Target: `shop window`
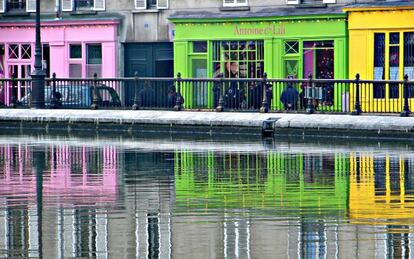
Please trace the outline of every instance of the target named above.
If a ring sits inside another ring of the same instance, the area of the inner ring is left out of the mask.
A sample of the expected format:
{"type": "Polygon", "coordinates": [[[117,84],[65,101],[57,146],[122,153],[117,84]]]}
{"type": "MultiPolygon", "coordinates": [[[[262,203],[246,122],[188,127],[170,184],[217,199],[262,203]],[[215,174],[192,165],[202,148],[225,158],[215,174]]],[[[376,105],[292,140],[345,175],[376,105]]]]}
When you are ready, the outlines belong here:
{"type": "MultiPolygon", "coordinates": [[[[376,80],[384,80],[385,78],[385,33],[375,33],[374,36],[374,74],[373,79],[376,80]]],[[[377,83],[373,85],[373,94],[374,98],[385,98],[385,85],[383,84],[377,83]]]]}
{"type": "MultiPolygon", "coordinates": [[[[389,36],[389,80],[399,80],[399,71],[400,49],[399,42],[400,44],[400,38],[399,40],[400,35],[397,31],[396,33],[390,33],[389,36]]],[[[398,98],[399,96],[399,84],[389,84],[389,98],[398,98]]]]}
{"type": "Polygon", "coordinates": [[[31,49],[32,49],[30,44],[22,44],[21,47],[22,59],[31,59],[32,53],[31,49]]]}
{"type": "MultiPolygon", "coordinates": [[[[414,32],[405,32],[404,35],[404,75],[407,75],[409,80],[414,80],[414,32]]],[[[409,94],[408,98],[413,98],[414,96],[414,86],[410,84],[408,94],[409,94]]]]}
{"type": "Polygon", "coordinates": [[[247,6],[248,4],[247,0],[223,0],[223,7],[230,7],[243,6],[247,6]]]}
{"type": "Polygon", "coordinates": [[[193,53],[206,53],[207,51],[207,42],[205,41],[196,41],[194,42],[193,43],[193,53]]]}
{"type": "Polygon", "coordinates": [[[264,46],[263,41],[213,41],[213,60],[214,78],[222,74],[225,78],[262,78],[264,70],[264,46]]]}
{"type": "Polygon", "coordinates": [[[92,77],[96,73],[99,78],[102,74],[102,48],[101,44],[89,44],[88,46],[87,44],[86,71],[87,77],[92,77]]]}
{"type": "Polygon", "coordinates": [[[169,7],[169,0],[135,0],[135,9],[168,9],[169,7]]]}
{"type": "Polygon", "coordinates": [[[299,52],[299,42],[297,41],[288,41],[286,42],[285,43],[285,54],[298,54],[299,52]]]}
{"type": "Polygon", "coordinates": [[[70,59],[81,59],[82,57],[82,48],[81,44],[71,44],[70,47],[70,59]]]}
{"type": "Polygon", "coordinates": [[[306,78],[310,75],[317,79],[334,79],[334,41],[305,41],[304,44],[303,60],[304,64],[304,72],[303,76],[306,78]]]}
{"type": "Polygon", "coordinates": [[[8,50],[9,51],[8,55],[9,59],[19,59],[20,55],[19,52],[20,48],[19,50],[19,45],[17,44],[10,44],[8,50]]]}

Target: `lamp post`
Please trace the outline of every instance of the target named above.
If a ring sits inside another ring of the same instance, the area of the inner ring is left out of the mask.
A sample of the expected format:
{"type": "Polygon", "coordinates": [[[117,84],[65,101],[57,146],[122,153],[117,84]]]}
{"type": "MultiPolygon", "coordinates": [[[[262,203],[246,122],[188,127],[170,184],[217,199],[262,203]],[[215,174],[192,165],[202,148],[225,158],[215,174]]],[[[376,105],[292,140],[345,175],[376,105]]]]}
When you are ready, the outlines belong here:
{"type": "Polygon", "coordinates": [[[44,102],[45,98],[44,93],[44,89],[45,73],[42,69],[42,63],[41,59],[42,54],[41,43],[40,20],[40,0],[36,0],[36,17],[35,32],[36,36],[35,49],[35,59],[34,70],[31,75],[32,79],[32,93],[31,108],[44,108],[44,102]]]}

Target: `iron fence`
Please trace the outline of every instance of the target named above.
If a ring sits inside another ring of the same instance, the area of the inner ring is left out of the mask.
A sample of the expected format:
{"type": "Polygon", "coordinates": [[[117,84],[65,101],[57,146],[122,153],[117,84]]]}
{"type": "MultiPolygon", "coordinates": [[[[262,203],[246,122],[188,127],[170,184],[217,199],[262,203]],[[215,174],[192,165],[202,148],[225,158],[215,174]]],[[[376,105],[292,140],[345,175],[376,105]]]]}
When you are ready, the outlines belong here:
{"type": "MultiPolygon", "coordinates": [[[[131,78],[100,78],[76,79],[47,78],[45,82],[45,108],[51,108],[96,109],[100,108],[111,109],[148,109],[183,110],[238,111],[331,113],[400,113],[405,116],[410,115],[410,108],[414,103],[414,82],[407,79],[398,81],[376,80],[360,80],[358,75],[354,80],[340,80],[314,79],[310,77],[306,79],[270,79],[266,77],[257,79],[199,78],[183,78],[179,75],[175,78],[145,78],[136,76],[131,78]]],[[[16,107],[31,107],[31,79],[13,79],[0,79],[0,106],[5,108],[16,107]]]]}

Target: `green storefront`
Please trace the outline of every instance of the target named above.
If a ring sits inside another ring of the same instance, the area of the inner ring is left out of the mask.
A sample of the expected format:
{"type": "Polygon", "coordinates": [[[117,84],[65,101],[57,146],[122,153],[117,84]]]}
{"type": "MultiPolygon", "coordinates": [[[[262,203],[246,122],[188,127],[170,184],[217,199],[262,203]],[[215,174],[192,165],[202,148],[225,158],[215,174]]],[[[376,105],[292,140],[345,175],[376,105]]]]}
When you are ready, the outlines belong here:
{"type": "MultiPolygon", "coordinates": [[[[192,16],[178,15],[169,18],[175,25],[174,48],[174,70],[176,75],[179,71],[184,78],[213,78],[218,76],[244,78],[261,78],[266,71],[268,78],[282,79],[291,76],[298,79],[305,78],[310,74],[319,79],[347,79],[348,52],[345,14],[340,13],[332,14],[311,14],[290,16],[238,17],[212,17],[208,18],[192,16]]],[[[194,96],[193,89],[187,87],[183,95],[186,100],[185,107],[190,109],[194,105],[200,105],[194,96]]],[[[209,100],[205,105],[209,108],[213,108],[212,93],[212,85],[206,85],[206,88],[196,88],[202,92],[197,95],[207,95],[209,100]]],[[[273,91],[273,107],[278,106],[280,92],[273,91]]],[[[345,90],[335,91],[335,99],[339,101],[345,90]]]]}

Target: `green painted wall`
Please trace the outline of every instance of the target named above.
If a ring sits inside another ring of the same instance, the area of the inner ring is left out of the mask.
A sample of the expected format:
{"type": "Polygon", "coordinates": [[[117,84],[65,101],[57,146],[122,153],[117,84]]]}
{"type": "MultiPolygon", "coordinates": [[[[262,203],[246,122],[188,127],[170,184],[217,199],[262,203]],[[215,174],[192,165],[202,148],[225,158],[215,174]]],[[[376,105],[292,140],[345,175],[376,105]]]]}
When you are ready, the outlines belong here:
{"type": "MultiPolygon", "coordinates": [[[[334,40],[334,75],[335,79],[348,79],[348,55],[347,28],[345,18],[345,14],[333,14],[331,15],[315,15],[303,16],[238,19],[171,19],[175,26],[174,51],[174,70],[176,75],[179,71],[183,77],[192,77],[190,62],[192,54],[190,47],[193,41],[208,41],[208,53],[204,56],[207,60],[207,73],[208,77],[213,77],[212,58],[212,51],[211,42],[217,40],[264,40],[264,68],[269,78],[285,78],[285,72],[284,61],[287,59],[295,59],[299,61],[299,79],[303,74],[303,41],[309,41],[334,40]],[[285,41],[294,40],[299,41],[301,47],[299,53],[295,55],[285,55],[285,41]]],[[[281,105],[279,101],[280,92],[274,91],[273,102],[273,106],[277,107],[281,105]]],[[[341,101],[342,95],[346,88],[342,91],[335,91],[335,101],[341,101]]],[[[185,105],[186,108],[191,108],[192,103],[191,96],[186,96],[188,101],[185,105]]]]}

